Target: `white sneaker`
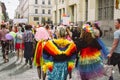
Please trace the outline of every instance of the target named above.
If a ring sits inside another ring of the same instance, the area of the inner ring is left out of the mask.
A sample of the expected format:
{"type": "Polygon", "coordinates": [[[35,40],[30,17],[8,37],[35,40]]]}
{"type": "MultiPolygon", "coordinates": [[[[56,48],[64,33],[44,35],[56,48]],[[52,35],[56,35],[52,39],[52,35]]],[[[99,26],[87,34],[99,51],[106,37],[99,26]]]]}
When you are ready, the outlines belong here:
{"type": "Polygon", "coordinates": [[[14,64],[20,64],[21,60],[19,60],[14,64]]]}
{"type": "Polygon", "coordinates": [[[13,49],[13,53],[16,53],[15,49],[14,51],[13,49]]]}

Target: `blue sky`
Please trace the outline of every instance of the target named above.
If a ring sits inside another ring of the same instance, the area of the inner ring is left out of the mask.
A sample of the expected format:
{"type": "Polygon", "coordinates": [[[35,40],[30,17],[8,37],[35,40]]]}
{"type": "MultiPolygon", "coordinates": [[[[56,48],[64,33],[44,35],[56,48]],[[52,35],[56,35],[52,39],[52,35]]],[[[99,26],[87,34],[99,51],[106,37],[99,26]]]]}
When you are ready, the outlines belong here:
{"type": "Polygon", "coordinates": [[[13,19],[14,18],[15,10],[17,7],[19,3],[19,1],[17,0],[0,0],[1,1],[5,3],[9,17],[11,19],[13,19]]]}

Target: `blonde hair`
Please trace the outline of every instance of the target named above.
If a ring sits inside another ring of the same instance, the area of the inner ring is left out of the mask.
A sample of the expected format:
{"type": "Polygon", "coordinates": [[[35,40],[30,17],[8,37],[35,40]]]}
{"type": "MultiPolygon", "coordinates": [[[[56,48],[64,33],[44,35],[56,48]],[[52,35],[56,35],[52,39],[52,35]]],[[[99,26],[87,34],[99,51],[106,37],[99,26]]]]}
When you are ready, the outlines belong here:
{"type": "Polygon", "coordinates": [[[58,27],[57,30],[57,37],[59,38],[67,36],[66,35],[66,31],[65,27],[58,27]]]}
{"type": "Polygon", "coordinates": [[[59,31],[60,38],[61,37],[65,37],[66,35],[66,31],[62,26],[59,31]]]}

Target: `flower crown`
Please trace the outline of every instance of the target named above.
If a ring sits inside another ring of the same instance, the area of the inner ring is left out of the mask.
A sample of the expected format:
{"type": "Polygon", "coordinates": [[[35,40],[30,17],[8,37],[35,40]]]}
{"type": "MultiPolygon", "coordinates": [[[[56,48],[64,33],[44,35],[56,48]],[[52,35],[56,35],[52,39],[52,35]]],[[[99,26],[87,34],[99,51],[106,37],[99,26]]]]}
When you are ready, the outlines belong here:
{"type": "Polygon", "coordinates": [[[91,28],[89,24],[84,24],[82,27],[82,29],[86,31],[86,32],[93,33],[94,32],[92,26],[91,28]]]}

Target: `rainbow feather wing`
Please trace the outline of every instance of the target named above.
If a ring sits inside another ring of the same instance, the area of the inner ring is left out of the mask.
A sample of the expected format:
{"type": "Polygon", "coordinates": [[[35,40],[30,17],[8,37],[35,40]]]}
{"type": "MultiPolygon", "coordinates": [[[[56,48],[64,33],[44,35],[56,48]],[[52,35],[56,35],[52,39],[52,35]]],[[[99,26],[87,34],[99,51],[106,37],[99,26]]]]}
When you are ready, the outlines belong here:
{"type": "Polygon", "coordinates": [[[42,54],[43,46],[43,42],[41,41],[40,40],[37,44],[35,53],[34,60],[34,64],[37,66],[41,66],[41,62],[42,54]]]}
{"type": "Polygon", "coordinates": [[[100,59],[101,55],[101,52],[97,49],[88,47],[86,48],[85,48],[81,50],[81,52],[80,56],[81,54],[79,62],[80,63],[79,66],[80,64],[79,69],[82,75],[85,75],[89,78],[93,78],[97,76],[102,76],[103,72],[103,65],[101,61],[101,57],[100,59]]]}
{"type": "Polygon", "coordinates": [[[52,42],[54,41],[48,41],[44,47],[44,50],[48,52],[50,55],[54,56],[62,54],[62,53],[68,56],[69,56],[75,52],[76,50],[76,45],[74,43],[68,44],[68,48],[67,46],[65,50],[61,50],[57,47],[59,46],[57,46],[52,42]]]}

